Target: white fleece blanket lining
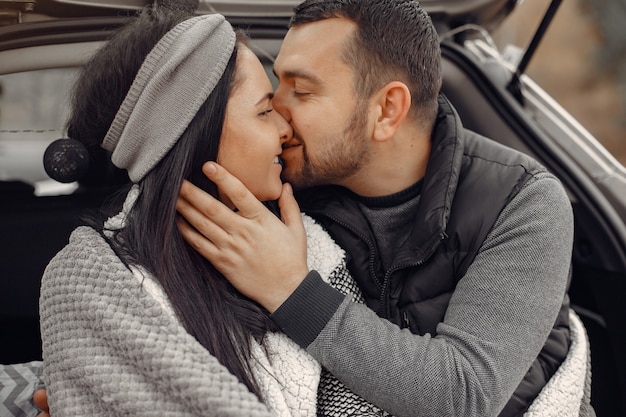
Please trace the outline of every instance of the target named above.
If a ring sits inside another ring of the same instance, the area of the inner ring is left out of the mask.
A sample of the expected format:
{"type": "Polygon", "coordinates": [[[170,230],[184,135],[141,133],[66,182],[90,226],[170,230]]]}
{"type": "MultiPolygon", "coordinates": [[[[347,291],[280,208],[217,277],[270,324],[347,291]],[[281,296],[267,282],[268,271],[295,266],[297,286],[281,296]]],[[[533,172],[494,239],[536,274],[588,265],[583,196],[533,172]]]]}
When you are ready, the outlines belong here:
{"type": "MultiPolygon", "coordinates": [[[[271,333],[266,336],[265,348],[253,340],[252,347],[252,367],[254,375],[259,383],[265,403],[276,416],[283,417],[307,416],[316,417],[317,392],[321,370],[320,364],[294,342],[282,333],[271,333]]],[[[307,259],[308,267],[318,271],[323,279],[327,282],[329,276],[345,257],[344,252],[312,218],[303,214],[303,220],[307,236],[307,242],[311,243],[307,249],[307,259]]],[[[140,269],[133,267],[133,273],[146,290],[169,314],[174,315],[173,309],[162,289],[150,276],[140,269]]],[[[111,229],[122,226],[125,220],[121,215],[107,222],[111,229]]]]}
{"type": "Polygon", "coordinates": [[[584,382],[586,377],[588,362],[589,347],[585,329],[580,319],[574,311],[570,309],[569,317],[570,323],[571,343],[569,352],[564,361],[556,372],[543,389],[524,415],[528,417],[551,417],[578,416],[583,398],[584,392],[584,382]]]}

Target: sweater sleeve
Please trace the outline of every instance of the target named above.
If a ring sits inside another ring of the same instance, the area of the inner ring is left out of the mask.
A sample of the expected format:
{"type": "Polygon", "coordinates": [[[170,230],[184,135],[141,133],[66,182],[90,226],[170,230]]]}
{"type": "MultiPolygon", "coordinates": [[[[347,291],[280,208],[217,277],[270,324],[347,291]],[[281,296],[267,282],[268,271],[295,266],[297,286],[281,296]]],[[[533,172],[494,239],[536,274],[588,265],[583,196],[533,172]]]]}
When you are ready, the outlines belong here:
{"type": "MultiPolygon", "coordinates": [[[[547,174],[533,178],[504,209],[466,274],[459,282],[451,300],[443,322],[438,325],[436,337],[415,335],[379,317],[365,306],[344,299],[316,337],[301,342],[314,357],[355,393],[396,416],[436,415],[457,416],[479,416],[496,415],[506,403],[541,349],[554,323],[565,293],[570,264],[573,236],[573,217],[569,200],[558,180],[547,174]]],[[[300,297],[299,315],[290,316],[291,327],[313,321],[311,317],[320,314],[314,298],[300,297]]]]}
{"type": "Polygon", "coordinates": [[[51,412],[55,417],[72,416],[145,416],[154,415],[199,416],[270,416],[269,410],[205,349],[150,295],[136,278],[119,260],[97,232],[84,226],[74,231],[67,246],[49,263],[42,279],[40,303],[40,315],[46,384],[51,412]]]}

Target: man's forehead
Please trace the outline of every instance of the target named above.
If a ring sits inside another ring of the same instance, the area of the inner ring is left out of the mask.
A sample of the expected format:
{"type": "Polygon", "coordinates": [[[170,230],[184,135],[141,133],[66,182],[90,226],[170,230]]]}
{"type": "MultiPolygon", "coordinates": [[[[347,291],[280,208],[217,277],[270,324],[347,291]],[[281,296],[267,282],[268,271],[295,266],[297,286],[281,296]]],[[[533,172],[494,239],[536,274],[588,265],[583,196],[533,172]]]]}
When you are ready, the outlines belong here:
{"type": "Polygon", "coordinates": [[[290,28],[284,39],[274,65],[274,70],[282,74],[288,72],[303,78],[308,78],[313,75],[313,71],[306,71],[317,64],[330,65],[336,65],[342,63],[345,44],[355,25],[346,19],[332,18],[321,21],[303,24],[290,28]]]}

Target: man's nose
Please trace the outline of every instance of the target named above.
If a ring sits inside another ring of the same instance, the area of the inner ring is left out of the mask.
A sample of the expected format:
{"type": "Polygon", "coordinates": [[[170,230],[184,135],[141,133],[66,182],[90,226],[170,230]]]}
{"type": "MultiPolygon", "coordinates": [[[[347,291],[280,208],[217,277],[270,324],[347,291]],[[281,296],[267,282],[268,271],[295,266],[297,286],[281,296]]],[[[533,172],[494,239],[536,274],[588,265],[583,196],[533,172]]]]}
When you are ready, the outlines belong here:
{"type": "Polygon", "coordinates": [[[288,109],[287,102],[281,90],[280,85],[276,90],[272,99],[272,103],[274,110],[278,112],[289,124],[291,120],[290,113],[288,109]]]}

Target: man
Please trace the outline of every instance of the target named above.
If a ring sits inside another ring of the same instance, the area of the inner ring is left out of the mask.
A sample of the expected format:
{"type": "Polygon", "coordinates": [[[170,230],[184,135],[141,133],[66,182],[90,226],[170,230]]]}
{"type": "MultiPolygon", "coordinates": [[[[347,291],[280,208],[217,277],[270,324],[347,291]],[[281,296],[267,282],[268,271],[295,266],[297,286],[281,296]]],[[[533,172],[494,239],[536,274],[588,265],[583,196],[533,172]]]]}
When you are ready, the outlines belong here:
{"type": "MultiPolygon", "coordinates": [[[[295,138],[283,146],[284,179],[295,187],[300,208],[323,225],[348,254],[348,264],[369,309],[337,292],[306,267],[299,237],[298,208],[287,184],[279,202],[284,223],[275,218],[221,167],[207,163],[206,173],[240,209],[234,213],[187,183],[182,189],[179,211],[193,227],[182,221],[180,227],[187,240],[218,267],[236,288],[268,309],[274,321],[352,391],[394,415],[463,416],[511,416],[523,414],[568,354],[569,339],[567,290],[573,235],[571,204],[558,180],[532,159],[464,129],[453,108],[440,93],[441,71],[438,38],[429,18],[414,0],[359,1],[308,0],[298,6],[274,67],[279,82],[273,105],[292,125],[295,138]]],[[[580,414],[593,413],[587,398],[581,402],[580,414]]]]}

